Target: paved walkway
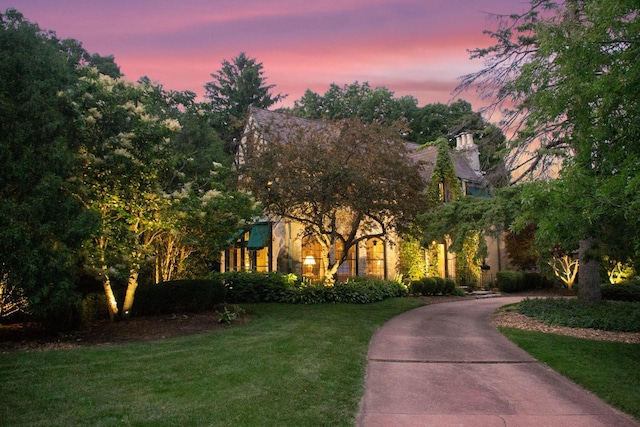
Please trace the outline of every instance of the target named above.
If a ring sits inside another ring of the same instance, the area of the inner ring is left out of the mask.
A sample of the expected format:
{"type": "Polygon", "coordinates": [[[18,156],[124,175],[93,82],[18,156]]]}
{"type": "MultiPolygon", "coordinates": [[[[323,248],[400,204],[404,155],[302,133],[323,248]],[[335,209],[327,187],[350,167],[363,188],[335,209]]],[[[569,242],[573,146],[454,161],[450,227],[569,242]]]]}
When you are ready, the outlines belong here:
{"type": "Polygon", "coordinates": [[[636,421],[607,405],[599,399],[540,363],[506,339],[490,324],[490,315],[497,307],[520,300],[514,296],[429,305],[407,312],[389,321],[374,335],[369,348],[365,388],[357,423],[361,427],[430,426],[446,427],[451,426],[587,427],[640,426],[636,421]]]}

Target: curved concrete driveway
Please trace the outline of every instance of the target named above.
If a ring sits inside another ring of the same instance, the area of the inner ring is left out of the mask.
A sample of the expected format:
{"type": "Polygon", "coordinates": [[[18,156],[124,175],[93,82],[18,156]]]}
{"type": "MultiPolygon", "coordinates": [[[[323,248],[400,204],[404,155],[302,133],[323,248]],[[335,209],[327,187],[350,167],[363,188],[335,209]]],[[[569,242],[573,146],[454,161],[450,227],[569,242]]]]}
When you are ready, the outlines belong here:
{"type": "Polygon", "coordinates": [[[490,314],[500,306],[521,300],[516,297],[502,297],[431,305],[419,308],[395,317],[378,330],[370,343],[364,393],[357,422],[360,427],[423,426],[471,426],[475,427],[500,426],[540,427],[544,426],[583,427],[640,426],[633,420],[540,363],[506,339],[490,323],[490,314]]]}

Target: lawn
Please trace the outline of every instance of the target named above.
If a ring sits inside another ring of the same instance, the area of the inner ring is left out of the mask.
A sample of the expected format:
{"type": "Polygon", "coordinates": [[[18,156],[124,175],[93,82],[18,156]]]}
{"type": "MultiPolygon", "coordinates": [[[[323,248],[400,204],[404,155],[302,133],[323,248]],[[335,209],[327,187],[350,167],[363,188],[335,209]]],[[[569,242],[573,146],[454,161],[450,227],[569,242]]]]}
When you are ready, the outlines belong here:
{"type": "MultiPolygon", "coordinates": [[[[508,338],[541,362],[595,394],[613,406],[640,420],[640,344],[596,341],[510,328],[499,328],[508,338]]],[[[575,327],[586,327],[597,325],[602,329],[630,331],[638,332],[638,303],[620,303],[606,302],[595,308],[584,306],[575,300],[525,300],[520,307],[520,312],[525,312],[548,324],[569,325],[575,327]]]]}
{"type": "Polygon", "coordinates": [[[0,419],[5,426],[27,425],[31,426],[80,425],[104,426],[119,425],[157,426],[196,425],[227,426],[352,426],[363,390],[367,348],[372,335],[379,326],[395,315],[422,304],[417,299],[397,298],[370,305],[305,305],[259,304],[243,306],[253,320],[249,324],[220,331],[154,342],[29,353],[15,352],[0,354],[0,419]]]}

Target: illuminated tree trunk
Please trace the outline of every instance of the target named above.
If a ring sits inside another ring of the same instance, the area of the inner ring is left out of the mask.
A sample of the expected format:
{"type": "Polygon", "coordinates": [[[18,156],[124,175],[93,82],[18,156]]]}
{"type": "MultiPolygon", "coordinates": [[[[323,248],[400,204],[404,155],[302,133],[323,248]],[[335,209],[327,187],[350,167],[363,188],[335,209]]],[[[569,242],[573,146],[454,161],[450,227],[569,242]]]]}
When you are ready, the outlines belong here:
{"type": "Polygon", "coordinates": [[[130,272],[126,291],[125,298],[123,305],[123,315],[129,316],[133,305],[135,294],[138,284],[139,267],[135,266],[130,272]]]}
{"type": "Polygon", "coordinates": [[[599,259],[597,255],[596,240],[591,237],[580,241],[579,252],[578,281],[579,286],[578,297],[582,302],[593,305],[601,304],[602,298],[600,283],[600,279],[599,275],[600,267],[599,259]]]}
{"type": "Polygon", "coordinates": [[[110,322],[113,323],[118,312],[117,300],[116,299],[112,289],[110,279],[106,273],[107,267],[103,264],[102,269],[104,274],[102,282],[105,293],[110,322]]]}

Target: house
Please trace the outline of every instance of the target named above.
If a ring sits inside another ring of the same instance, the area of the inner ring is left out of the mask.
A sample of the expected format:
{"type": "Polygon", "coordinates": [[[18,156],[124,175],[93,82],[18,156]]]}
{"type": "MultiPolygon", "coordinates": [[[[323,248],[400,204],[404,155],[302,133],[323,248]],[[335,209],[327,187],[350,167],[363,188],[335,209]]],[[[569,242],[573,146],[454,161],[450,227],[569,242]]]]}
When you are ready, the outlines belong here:
{"type": "MultiPolygon", "coordinates": [[[[324,276],[325,269],[320,244],[304,234],[302,225],[288,219],[263,217],[259,219],[240,233],[233,245],[222,254],[221,271],[250,270],[261,272],[277,271],[317,279],[324,276]]],[[[251,107],[246,122],[244,136],[238,147],[235,161],[237,165],[242,165],[252,149],[276,139],[285,141],[295,137],[294,129],[330,135],[339,131],[332,123],[305,119],[282,113],[251,107]],[[250,138],[257,143],[253,144],[246,143],[250,138]]],[[[374,278],[391,279],[396,278],[399,253],[396,235],[383,238],[372,238],[364,239],[351,248],[337,271],[337,279],[342,280],[352,276],[362,276],[374,278]]],[[[448,153],[463,194],[480,195],[485,186],[483,174],[480,168],[478,150],[470,133],[458,135],[456,150],[448,153]]],[[[410,158],[422,165],[420,172],[426,183],[431,181],[439,159],[438,147],[424,147],[407,142],[410,152],[410,158]]],[[[442,277],[455,277],[455,254],[449,254],[444,243],[439,249],[442,267],[438,269],[442,277]]],[[[441,189],[443,201],[447,200],[448,188],[442,182],[441,189]]],[[[342,254],[343,247],[334,247],[335,252],[342,254]]],[[[498,260],[494,269],[499,267],[498,260]]],[[[487,263],[494,262],[491,258],[487,263]]]]}

